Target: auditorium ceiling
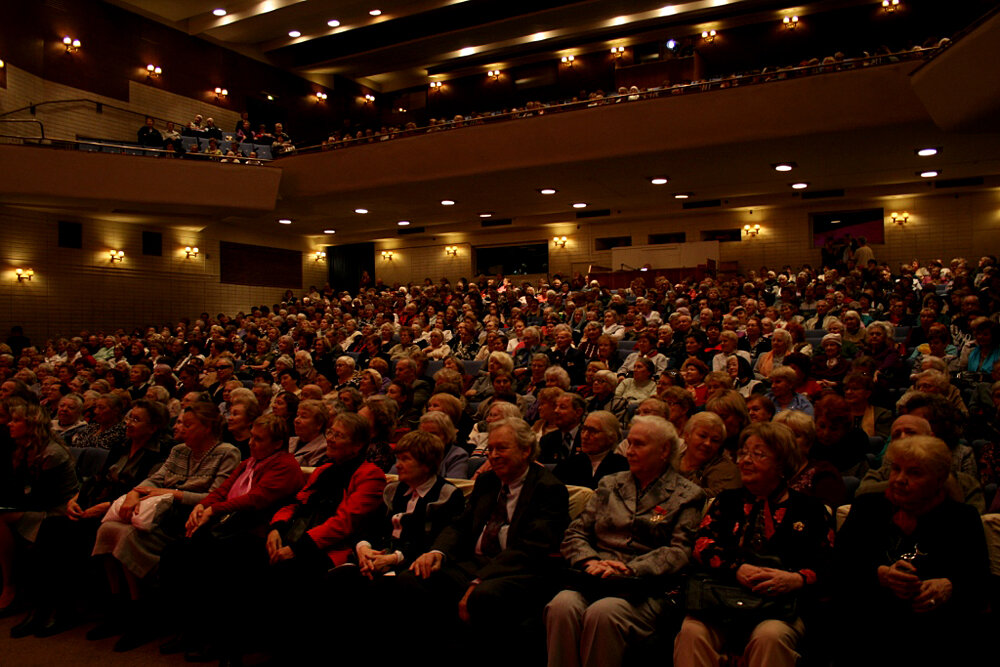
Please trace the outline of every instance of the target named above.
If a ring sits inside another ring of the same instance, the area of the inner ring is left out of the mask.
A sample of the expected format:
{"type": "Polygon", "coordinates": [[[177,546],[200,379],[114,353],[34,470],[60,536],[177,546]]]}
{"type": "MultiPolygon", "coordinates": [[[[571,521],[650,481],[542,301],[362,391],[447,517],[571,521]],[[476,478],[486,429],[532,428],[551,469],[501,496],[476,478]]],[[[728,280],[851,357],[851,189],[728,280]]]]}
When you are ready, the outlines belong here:
{"type": "Polygon", "coordinates": [[[339,75],[388,92],[426,83],[429,75],[459,76],[474,71],[552,59],[581,50],[598,51],[616,46],[696,35],[705,30],[722,30],[746,23],[780,21],[785,16],[802,15],[873,3],[869,0],[825,0],[821,2],[776,2],[772,0],[699,0],[671,3],[660,0],[297,0],[112,0],[114,4],[307,77],[339,75]]]}

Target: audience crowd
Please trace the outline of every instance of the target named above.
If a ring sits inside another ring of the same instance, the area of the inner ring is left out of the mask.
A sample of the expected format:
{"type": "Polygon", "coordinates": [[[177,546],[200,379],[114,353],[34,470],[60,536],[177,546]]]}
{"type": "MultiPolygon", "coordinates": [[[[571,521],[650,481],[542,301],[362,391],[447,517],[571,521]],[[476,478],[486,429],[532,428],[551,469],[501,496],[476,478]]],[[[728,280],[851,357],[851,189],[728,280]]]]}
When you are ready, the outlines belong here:
{"type": "Polygon", "coordinates": [[[232,315],[205,313],[169,326],[84,332],[34,345],[17,327],[0,351],[0,614],[25,613],[10,634],[48,636],[99,615],[87,638],[117,637],[114,650],[126,651],[162,636],[162,652],[183,652],[189,660],[232,659],[257,651],[300,662],[349,640],[371,645],[391,632],[400,655],[426,655],[428,660],[510,665],[513,659],[560,665],[613,665],[645,651],[680,665],[718,664],[726,656],[742,656],[751,665],[792,665],[801,657],[855,664],[951,659],[977,651],[999,574],[1000,494],[1000,268],[994,256],[887,266],[862,239],[847,238],[824,246],[821,265],[668,282],[662,275],[615,291],[581,275],[519,285],[503,276],[388,286],[364,276],[355,294],[328,286],[232,315]],[[888,629],[872,649],[842,638],[870,635],[877,624],[888,629]]]}

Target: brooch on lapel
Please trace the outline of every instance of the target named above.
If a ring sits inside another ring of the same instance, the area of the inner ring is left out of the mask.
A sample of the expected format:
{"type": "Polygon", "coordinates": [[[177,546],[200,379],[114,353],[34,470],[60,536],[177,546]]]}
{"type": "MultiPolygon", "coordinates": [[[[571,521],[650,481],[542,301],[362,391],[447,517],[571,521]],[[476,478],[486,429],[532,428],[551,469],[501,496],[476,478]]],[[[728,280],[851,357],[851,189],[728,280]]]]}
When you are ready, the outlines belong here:
{"type": "Polygon", "coordinates": [[[793,523],[792,527],[794,531],[801,532],[804,530],[804,523],[800,521],[796,521],[798,522],[793,523]]]}
{"type": "Polygon", "coordinates": [[[651,523],[656,523],[664,519],[667,514],[667,510],[660,506],[656,506],[653,510],[653,515],[650,519],[651,523]]]}

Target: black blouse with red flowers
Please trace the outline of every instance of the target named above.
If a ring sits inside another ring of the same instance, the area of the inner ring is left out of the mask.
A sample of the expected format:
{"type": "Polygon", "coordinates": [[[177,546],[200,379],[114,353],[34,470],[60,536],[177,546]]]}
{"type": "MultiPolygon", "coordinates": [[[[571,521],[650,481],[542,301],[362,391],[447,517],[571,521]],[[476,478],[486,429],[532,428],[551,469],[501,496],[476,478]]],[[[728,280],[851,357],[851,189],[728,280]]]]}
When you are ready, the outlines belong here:
{"type": "Polygon", "coordinates": [[[768,567],[775,567],[800,573],[810,585],[822,580],[827,574],[832,554],[834,532],[832,520],[822,502],[795,491],[779,492],[770,498],[759,500],[744,488],[723,491],[716,498],[699,526],[694,547],[694,559],[707,569],[734,577],[740,566],[746,563],[768,567]]]}

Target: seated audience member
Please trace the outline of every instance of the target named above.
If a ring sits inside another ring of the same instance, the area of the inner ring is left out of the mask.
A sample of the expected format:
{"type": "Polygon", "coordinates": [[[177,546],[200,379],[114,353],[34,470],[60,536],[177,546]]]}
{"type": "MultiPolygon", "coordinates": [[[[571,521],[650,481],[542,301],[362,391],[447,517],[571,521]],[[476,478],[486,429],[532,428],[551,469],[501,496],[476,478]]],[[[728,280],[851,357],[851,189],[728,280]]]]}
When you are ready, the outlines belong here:
{"type": "Polygon", "coordinates": [[[659,398],[667,404],[669,412],[668,419],[677,431],[679,433],[683,432],[686,423],[696,409],[694,396],[683,387],[668,387],[658,394],[659,398]]]}
{"type": "Polygon", "coordinates": [[[822,338],[820,346],[823,354],[817,354],[812,358],[810,374],[811,378],[818,381],[821,386],[828,388],[837,386],[845,377],[851,369],[850,361],[843,355],[843,343],[842,338],[839,334],[829,333],[822,338]]]}
{"type": "Polygon", "coordinates": [[[631,377],[626,378],[620,382],[615,390],[615,397],[624,399],[630,402],[639,402],[656,394],[656,382],[654,376],[655,369],[654,362],[647,357],[642,357],[635,362],[631,377]]]}
{"type": "Polygon", "coordinates": [[[76,436],[86,430],[88,426],[82,415],[83,409],[83,399],[79,394],[71,393],[60,398],[56,412],[56,418],[51,421],[52,432],[60,437],[67,446],[73,446],[76,436]]]}
{"type": "Polygon", "coordinates": [[[651,636],[659,627],[660,619],[668,608],[664,597],[673,577],[684,570],[690,560],[694,534],[705,500],[703,491],[674,472],[670,463],[679,438],[667,421],[656,417],[637,417],[628,436],[628,470],[604,477],[580,516],[573,521],[566,533],[560,550],[572,569],[566,587],[545,608],[549,665],[621,665],[629,642],[651,636]]]}
{"type": "Polygon", "coordinates": [[[117,597],[124,593],[125,604],[119,602],[104,622],[88,631],[88,639],[99,639],[121,634],[115,645],[116,651],[127,651],[146,643],[155,636],[156,624],[141,612],[142,581],[158,565],[163,548],[183,535],[183,523],[192,508],[225,480],[239,464],[239,451],[231,445],[220,442],[221,420],[217,407],[209,401],[199,401],[184,409],[175,431],[182,443],[175,446],[161,467],[124,496],[120,505],[116,503],[109,508],[109,520],[101,523],[91,555],[104,556],[111,593],[117,597]],[[127,593],[121,590],[121,574],[128,586],[127,593]]]}
{"type": "MultiPolygon", "coordinates": [[[[489,409],[484,420],[477,423],[470,434],[469,445],[471,452],[469,466],[469,477],[478,470],[485,468],[483,472],[489,469],[487,460],[488,429],[492,423],[509,418],[521,418],[521,413],[516,404],[505,401],[496,401],[489,409]]],[[[538,437],[536,433],[536,442],[538,437]]]]}
{"type": "MultiPolygon", "coordinates": [[[[365,459],[369,441],[370,425],[362,415],[341,412],[330,424],[327,442],[327,463],[317,468],[292,503],[278,510],[271,521],[265,544],[270,567],[267,577],[267,595],[273,601],[269,607],[274,637],[287,637],[298,631],[312,637],[320,630],[322,617],[318,615],[287,614],[293,603],[304,604],[311,590],[321,581],[330,569],[348,563],[365,528],[381,509],[386,477],[379,468],[365,459]]],[[[306,641],[299,647],[290,647],[291,654],[308,647],[306,641]]]]}
{"type": "MultiPolygon", "coordinates": [[[[948,478],[952,456],[944,442],[929,436],[908,436],[891,442],[886,458],[892,461],[886,492],[857,497],[837,538],[836,583],[834,590],[841,612],[834,614],[841,628],[837,636],[846,637],[878,627],[885,632],[886,641],[875,642],[864,648],[862,660],[855,654],[842,655],[844,664],[914,664],[973,663],[984,654],[986,637],[977,632],[979,617],[986,604],[989,570],[983,528],[974,510],[964,505],[948,478]]],[[[833,646],[838,654],[845,654],[844,647],[833,646]]]]}
{"type": "Polygon", "coordinates": [[[623,378],[630,376],[636,364],[639,359],[648,359],[653,362],[654,368],[653,375],[657,376],[666,370],[668,365],[668,358],[657,350],[657,337],[652,334],[642,334],[636,340],[635,351],[629,354],[617,371],[618,375],[623,378]]]}
{"type": "Polygon", "coordinates": [[[557,464],[553,471],[554,475],[567,485],[580,486],[595,489],[603,477],[629,469],[627,459],[613,451],[621,438],[620,423],[616,415],[607,411],[599,410],[587,414],[580,428],[580,451],[557,464]]]}
{"type": "Polygon", "coordinates": [[[288,449],[300,466],[307,467],[312,467],[320,465],[325,461],[327,451],[326,432],[330,417],[329,409],[322,400],[304,400],[299,403],[294,422],[295,435],[288,439],[288,449]]]}
{"type": "Polygon", "coordinates": [[[408,357],[400,359],[396,362],[394,381],[410,388],[413,392],[412,401],[412,408],[418,412],[422,411],[427,401],[433,393],[433,388],[429,382],[418,377],[418,367],[413,358],[408,357]]]}
{"type": "Polygon", "coordinates": [[[138,142],[140,146],[152,148],[162,148],[164,141],[163,135],[154,127],[154,118],[146,116],[144,124],[137,132],[138,142]]]}
{"type": "Polygon", "coordinates": [[[726,390],[714,396],[706,402],[705,411],[713,413],[719,416],[725,425],[726,435],[723,445],[723,449],[730,454],[730,458],[734,457],[738,446],[739,433],[750,423],[750,419],[745,400],[734,390],[726,390]]]}
{"type": "MultiPolygon", "coordinates": [[[[389,470],[394,461],[392,450],[392,442],[396,439],[397,427],[398,404],[387,396],[381,395],[375,395],[365,401],[357,413],[369,423],[369,436],[366,440],[367,445],[364,453],[367,461],[374,464],[384,472],[389,470]]],[[[330,439],[328,430],[327,439],[330,439]]]]}
{"type": "Polygon", "coordinates": [[[765,388],[762,382],[755,379],[751,368],[751,364],[742,357],[734,355],[730,355],[727,359],[725,371],[731,379],[733,385],[733,389],[739,392],[744,399],[748,399],[751,394],[764,392],[765,388]]]}
{"type": "Polygon", "coordinates": [[[809,496],[818,498],[833,510],[848,501],[847,490],[840,472],[832,463],[812,458],[811,453],[816,442],[816,426],[812,417],[800,411],[786,410],[775,417],[774,421],[788,426],[795,436],[798,453],[791,458],[793,469],[788,482],[789,488],[809,496]]]}
{"type": "Polygon", "coordinates": [[[843,385],[845,398],[847,402],[853,424],[865,431],[869,437],[875,437],[887,440],[889,435],[893,418],[892,412],[885,408],[873,405],[870,400],[876,385],[870,376],[863,373],[853,372],[845,377],[843,385]]]}
{"type": "Polygon", "coordinates": [[[445,446],[440,467],[435,473],[442,477],[456,479],[464,479],[468,478],[469,453],[455,441],[458,431],[450,417],[442,411],[428,411],[419,418],[418,430],[437,436],[445,446]]]}
{"type": "MultiPolygon", "coordinates": [[[[961,415],[963,419],[968,419],[969,411],[958,388],[952,384],[949,377],[945,371],[931,368],[926,370],[922,370],[913,376],[913,385],[897,402],[897,407],[905,403],[916,393],[934,394],[944,397],[961,415]]],[[[935,363],[932,359],[927,361],[935,363]]]]}
{"type": "Polygon", "coordinates": [[[209,630],[201,621],[184,614],[191,597],[209,596],[213,599],[226,599],[233,610],[250,608],[256,596],[240,584],[258,574],[265,554],[264,539],[271,516],[279,508],[287,504],[303,486],[304,480],[299,464],[288,450],[285,422],[273,414],[256,418],[252,425],[248,455],[228,478],[192,509],[185,524],[185,539],[166,546],[161,563],[162,580],[177,608],[171,619],[181,619],[178,635],[159,648],[162,654],[185,651],[187,660],[231,653],[236,646],[228,646],[240,633],[238,621],[245,621],[241,613],[225,613],[215,622],[219,625],[209,630]],[[224,563],[225,567],[205,566],[224,563]]]}
{"type": "Polygon", "coordinates": [[[816,441],[810,451],[810,456],[817,460],[826,461],[835,466],[842,475],[861,478],[868,469],[867,454],[870,448],[867,434],[859,428],[852,425],[849,408],[845,400],[836,394],[827,394],[816,403],[815,416],[816,441]]]}
{"type": "Polygon", "coordinates": [[[554,344],[548,351],[549,361],[554,365],[562,368],[569,374],[571,384],[578,384],[583,379],[586,361],[582,353],[572,345],[573,336],[571,328],[565,324],[559,324],[554,327],[554,344]]]}
{"type": "Polygon", "coordinates": [[[125,440],[125,424],[123,418],[128,406],[122,396],[116,393],[107,393],[100,396],[94,403],[94,418],[88,429],[80,431],[73,439],[73,445],[77,447],[98,447],[106,450],[121,445],[125,440]]]}
{"type": "Polygon", "coordinates": [[[3,442],[0,448],[6,460],[0,463],[0,524],[0,574],[3,580],[0,595],[0,614],[7,615],[18,611],[18,591],[23,555],[17,552],[25,546],[35,542],[40,527],[47,518],[66,515],[69,503],[79,488],[72,458],[68,450],[51,431],[51,421],[46,410],[37,403],[29,403],[20,397],[7,395],[0,400],[0,424],[5,425],[3,442]]]}
{"type": "MultiPolygon", "coordinates": [[[[797,447],[792,431],[782,424],[752,424],[741,433],[738,459],[743,487],[722,492],[711,505],[695,536],[694,560],[709,582],[741,587],[743,596],[757,601],[773,599],[784,603],[765,606],[761,612],[742,612],[733,606],[722,606],[709,595],[701,596],[701,604],[690,605],[674,645],[674,666],[718,664],[726,638],[750,636],[742,653],[749,667],[794,666],[800,656],[798,648],[806,628],[802,616],[807,616],[817,591],[827,576],[832,548],[832,524],[822,502],[788,489],[785,481],[792,473],[790,461],[797,447]]],[[[756,611],[762,605],[751,604],[756,611]]]]}
{"type": "Polygon", "coordinates": [[[629,406],[629,400],[615,395],[615,391],[619,383],[619,377],[610,371],[603,370],[595,373],[592,385],[592,395],[587,400],[587,411],[592,412],[600,410],[605,410],[613,413],[618,418],[620,423],[624,423],[629,406]]]}
{"type": "Polygon", "coordinates": [[[700,487],[708,498],[713,498],[725,489],[737,488],[741,486],[739,471],[736,465],[723,448],[727,432],[723,419],[713,412],[706,411],[694,415],[687,421],[682,437],[685,448],[677,464],[677,472],[686,479],[700,487]]]}
{"type": "Polygon", "coordinates": [[[758,357],[754,369],[756,379],[761,380],[768,380],[773,371],[782,365],[785,356],[792,352],[792,335],[783,329],[776,329],[771,336],[771,349],[758,357]]]}
{"type": "Polygon", "coordinates": [[[490,647],[490,656],[483,656],[485,664],[508,664],[524,652],[524,641],[518,630],[522,618],[538,612],[554,593],[553,558],[568,523],[568,493],[565,486],[542,466],[534,465],[536,441],[527,423],[519,419],[506,419],[491,424],[488,447],[491,470],[478,476],[464,512],[438,535],[430,550],[417,558],[408,572],[396,578],[392,607],[428,610],[410,618],[400,630],[401,640],[413,649],[414,659],[435,653],[457,618],[470,623],[470,632],[461,636],[449,635],[448,639],[470,642],[470,646],[490,647]],[[502,635],[503,642],[489,640],[502,635]]]}
{"type": "Polygon", "coordinates": [[[689,358],[683,362],[680,370],[680,374],[684,381],[684,388],[693,396],[696,408],[704,405],[707,399],[707,388],[703,381],[709,371],[707,365],[701,360],[694,358],[689,358]]]}
{"type": "Polygon", "coordinates": [[[814,412],[812,405],[806,396],[796,391],[798,377],[795,370],[789,367],[782,366],[772,371],[769,377],[771,388],[766,397],[774,404],[776,412],[780,413],[785,410],[799,410],[812,416],[814,412]]]}
{"type": "Polygon", "coordinates": [[[557,398],[555,408],[553,412],[553,421],[559,430],[549,432],[541,437],[538,442],[540,451],[538,458],[539,462],[552,464],[560,462],[579,452],[582,433],[580,428],[586,408],[586,402],[578,395],[565,392],[557,398]]]}
{"type": "Polygon", "coordinates": [[[294,421],[298,413],[299,397],[293,393],[284,391],[280,391],[274,398],[271,404],[272,413],[285,420],[288,432],[293,434],[295,426],[294,421]]]}
{"type": "Polygon", "coordinates": [[[739,338],[736,332],[727,330],[720,333],[719,338],[720,343],[719,352],[712,357],[711,371],[727,371],[726,367],[729,357],[734,356],[741,357],[749,364],[751,360],[750,352],[744,350],[738,349],[739,338]]]}
{"type": "Polygon", "coordinates": [[[993,366],[1000,358],[1000,324],[985,317],[981,317],[972,321],[971,326],[973,338],[963,346],[959,354],[959,358],[954,369],[960,372],[966,372],[983,376],[991,373],[993,366]]]}

